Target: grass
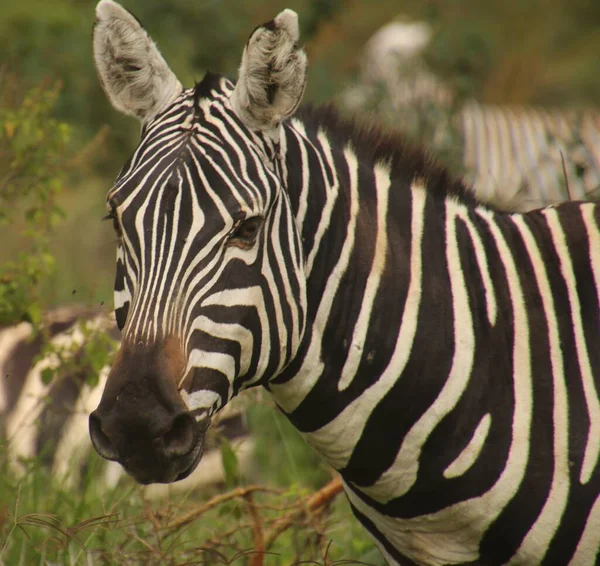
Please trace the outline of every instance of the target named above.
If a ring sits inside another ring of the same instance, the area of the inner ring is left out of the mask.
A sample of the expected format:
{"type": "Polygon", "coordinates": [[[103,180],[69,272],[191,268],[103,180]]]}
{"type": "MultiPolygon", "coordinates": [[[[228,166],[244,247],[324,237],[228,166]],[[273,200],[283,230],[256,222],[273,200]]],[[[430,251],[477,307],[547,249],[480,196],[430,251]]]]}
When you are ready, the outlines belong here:
{"type": "Polygon", "coordinates": [[[321,463],[284,418],[267,405],[261,404],[248,410],[257,443],[255,464],[250,476],[232,481],[209,491],[171,492],[166,499],[148,500],[142,487],[126,476],[113,488],[102,487],[103,463],[95,454],[91,455],[80,483],[75,490],[58,483],[38,460],[27,461],[25,475],[18,477],[8,467],[5,445],[0,448],[0,565],[147,565],[228,564],[254,566],[287,566],[293,564],[366,564],[381,566],[385,563],[368,536],[353,517],[348,504],[331,472],[321,463]]]}

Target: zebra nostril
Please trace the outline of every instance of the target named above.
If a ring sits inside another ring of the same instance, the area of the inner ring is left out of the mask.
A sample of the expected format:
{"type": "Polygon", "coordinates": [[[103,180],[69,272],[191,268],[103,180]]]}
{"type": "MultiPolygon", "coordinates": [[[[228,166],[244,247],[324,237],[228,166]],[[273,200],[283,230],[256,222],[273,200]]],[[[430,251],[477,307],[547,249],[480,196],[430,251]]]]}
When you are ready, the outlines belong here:
{"type": "Polygon", "coordinates": [[[103,431],[100,418],[94,411],[89,418],[89,431],[91,440],[94,447],[100,456],[106,459],[114,461],[118,459],[117,452],[110,439],[103,431]]]}
{"type": "Polygon", "coordinates": [[[174,418],[170,429],[162,436],[165,455],[171,457],[183,456],[189,454],[195,447],[197,435],[196,432],[197,426],[195,421],[191,414],[187,413],[181,413],[174,418]]]}

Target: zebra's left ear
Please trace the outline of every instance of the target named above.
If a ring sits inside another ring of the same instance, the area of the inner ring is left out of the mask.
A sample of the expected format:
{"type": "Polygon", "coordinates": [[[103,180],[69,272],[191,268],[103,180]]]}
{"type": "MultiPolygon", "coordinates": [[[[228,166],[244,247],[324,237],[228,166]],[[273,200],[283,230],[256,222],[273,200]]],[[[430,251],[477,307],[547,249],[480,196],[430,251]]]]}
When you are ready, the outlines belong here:
{"type": "Polygon", "coordinates": [[[301,101],[306,86],[307,66],[306,54],[297,45],[299,35],[298,16],[294,11],[286,9],[273,20],[256,28],[250,37],[243,53],[238,80],[231,98],[232,105],[237,115],[248,127],[269,132],[277,131],[280,123],[294,113],[301,101]]]}
{"type": "Polygon", "coordinates": [[[95,64],[102,86],[113,106],[118,110],[146,122],[162,110],[182,92],[182,86],[161,55],[155,44],[137,19],[128,11],[112,0],[102,0],[97,4],[93,40],[93,49],[95,64]]]}

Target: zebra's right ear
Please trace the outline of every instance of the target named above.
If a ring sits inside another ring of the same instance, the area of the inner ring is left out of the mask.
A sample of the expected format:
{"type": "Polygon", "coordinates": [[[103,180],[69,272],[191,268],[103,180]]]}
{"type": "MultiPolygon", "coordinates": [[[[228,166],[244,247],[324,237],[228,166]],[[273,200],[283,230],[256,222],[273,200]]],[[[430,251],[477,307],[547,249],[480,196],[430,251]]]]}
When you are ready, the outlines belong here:
{"type": "Polygon", "coordinates": [[[232,107],[241,120],[250,128],[271,132],[278,129],[280,123],[294,113],[301,101],[306,86],[307,68],[306,54],[297,45],[299,35],[298,16],[294,11],[286,9],[273,20],[256,28],[249,38],[243,53],[238,80],[231,98],[232,107]]]}
{"type": "Polygon", "coordinates": [[[129,12],[112,0],[101,0],[96,7],[96,20],[93,36],[93,49],[95,64],[102,86],[113,106],[118,110],[126,114],[136,116],[144,123],[161,111],[181,93],[183,88],[138,20],[129,12]]]}

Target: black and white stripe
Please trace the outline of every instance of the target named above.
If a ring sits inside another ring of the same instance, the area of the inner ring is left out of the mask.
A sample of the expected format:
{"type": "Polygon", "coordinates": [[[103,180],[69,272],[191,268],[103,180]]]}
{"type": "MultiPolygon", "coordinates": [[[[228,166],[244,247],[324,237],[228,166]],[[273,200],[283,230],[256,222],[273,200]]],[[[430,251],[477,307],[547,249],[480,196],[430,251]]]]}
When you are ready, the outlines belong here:
{"type": "Polygon", "coordinates": [[[485,201],[497,195],[516,195],[524,208],[531,209],[570,199],[579,200],[596,196],[600,185],[600,113],[593,111],[575,111],[519,106],[486,105],[469,101],[456,116],[464,142],[463,161],[467,178],[473,185],[479,197],[485,201]]]}
{"type": "Polygon", "coordinates": [[[13,473],[20,475],[27,473],[29,466],[27,462],[48,467],[57,482],[76,486],[88,459],[91,447],[86,430],[86,423],[89,413],[98,402],[108,374],[109,366],[99,371],[98,384],[92,385],[87,381],[94,372],[83,354],[85,343],[93,333],[114,333],[114,324],[106,316],[88,309],[74,307],[58,309],[46,313],[41,330],[26,322],[0,328],[0,422],[2,431],[3,455],[13,473]],[[50,369],[52,378],[50,382],[45,382],[43,375],[50,369]]]}
{"type": "MultiPolygon", "coordinates": [[[[263,384],[304,437],[341,475],[354,513],[378,543],[389,564],[596,564],[600,547],[600,398],[600,205],[572,202],[523,214],[505,213],[479,203],[466,187],[401,138],[343,120],[333,109],[302,109],[289,119],[302,95],[305,70],[297,46],[298,22],[289,10],[254,31],[246,47],[237,85],[210,73],[196,88],[182,91],[161,112],[146,119],[139,148],[108,197],[120,236],[118,296],[125,343],[143,345],[149,353],[175,335],[187,360],[179,381],[179,393],[197,420],[210,416],[247,386],[263,384]],[[251,218],[259,218],[261,229],[250,239],[241,227],[251,218]],[[276,97],[280,89],[291,99],[276,97]]],[[[109,376],[101,418],[112,418],[133,377],[126,363],[134,350],[123,347],[119,369],[109,376]]],[[[111,457],[121,457],[97,418],[94,431],[111,457]]],[[[142,481],[177,480],[178,458],[169,459],[175,472],[149,477],[134,469],[142,481]]],[[[158,377],[148,389],[166,385],[158,377]]],[[[147,391],[137,384],[136,399],[147,391]]]]}
{"type": "MultiPolygon", "coordinates": [[[[333,185],[345,186],[346,192],[331,191],[318,171],[302,168],[312,190],[332,195],[324,207],[316,206],[301,227],[307,257],[314,257],[324,271],[308,276],[309,320],[305,343],[289,370],[272,382],[274,397],[307,439],[344,477],[349,498],[360,519],[382,543],[391,563],[408,558],[419,564],[535,562],[544,557],[554,563],[593,564],[600,545],[598,512],[600,425],[598,337],[600,273],[599,209],[596,204],[568,204],[522,216],[494,212],[453,195],[440,198],[409,161],[410,172],[376,162],[365,171],[358,139],[353,151],[334,132],[320,133],[317,124],[293,122],[286,137],[298,140],[298,129],[334,173],[333,185]],[[326,252],[315,251],[317,226],[328,226],[319,247],[327,243],[326,252]],[[412,183],[405,177],[417,174],[412,183]]],[[[288,170],[297,170],[289,162],[302,157],[288,152],[288,170]]],[[[318,204],[320,197],[310,193],[306,198],[318,204]]],[[[291,195],[298,180],[287,185],[291,195]]]]}
{"type": "Polygon", "coordinates": [[[214,390],[202,389],[190,394],[189,404],[212,398],[211,414],[235,395],[241,385],[256,384],[267,373],[277,373],[288,363],[291,352],[296,350],[304,324],[303,312],[294,302],[286,303],[285,295],[302,295],[300,248],[285,193],[278,193],[275,172],[265,168],[262,155],[250,149],[260,139],[244,130],[240,123],[225,111],[223,103],[231,93],[231,86],[223,79],[208,76],[195,90],[185,92],[168,111],[144,131],[140,145],[108,196],[109,215],[116,218],[119,240],[117,255],[116,310],[124,341],[154,340],[161,336],[177,335],[183,337],[188,364],[182,382],[200,366],[204,371],[214,369],[214,390]],[[226,244],[243,221],[266,212],[270,215],[261,227],[261,236],[268,245],[267,250],[243,250],[226,244]],[[209,352],[194,343],[210,335],[227,341],[241,354],[237,357],[227,349],[209,352]],[[256,310],[247,309],[238,303],[238,289],[240,284],[262,306],[256,310]],[[249,267],[247,277],[231,268],[231,264],[249,267]],[[254,263],[262,263],[264,269],[258,278],[251,270],[254,263]],[[222,287],[223,279],[229,277],[231,288],[222,287]],[[244,379],[234,383],[233,376],[241,372],[244,379]],[[224,376],[216,370],[228,367],[224,376]],[[257,179],[253,184],[246,183],[248,178],[257,179]]]}
{"type": "Polygon", "coordinates": [[[232,230],[236,207],[265,206],[270,170],[261,168],[252,146],[263,141],[245,137],[225,107],[230,86],[209,76],[195,91],[187,91],[164,116],[166,126],[149,128],[140,147],[156,145],[162,136],[181,141],[167,146],[178,157],[185,142],[192,158],[174,174],[164,163],[170,157],[166,150],[133,161],[109,196],[120,202],[119,221],[140,228],[126,239],[145,251],[122,265],[141,267],[125,280],[143,282],[128,293],[140,296],[125,327],[125,335],[154,334],[165,312],[172,325],[177,318],[170,301],[175,293],[185,325],[166,328],[162,332],[182,332],[188,339],[188,370],[195,365],[215,371],[215,381],[187,394],[190,406],[210,404],[216,411],[243,387],[259,382],[265,374],[277,402],[308,440],[344,477],[349,498],[359,517],[382,544],[392,564],[404,557],[422,564],[532,560],[546,556],[566,565],[600,526],[593,508],[600,483],[598,464],[600,413],[597,391],[600,360],[596,343],[599,320],[598,291],[600,280],[599,210],[595,204],[570,204],[525,215],[506,215],[475,204],[465,192],[443,193],[448,179],[418,155],[361,149],[370,140],[342,131],[349,126],[322,112],[302,113],[285,126],[279,166],[286,195],[267,212],[265,250],[254,250],[251,256],[233,253],[224,260],[210,246],[232,230]],[[257,261],[262,252],[261,268],[267,287],[251,320],[242,321],[240,303],[251,290],[234,270],[257,261]],[[268,348],[274,334],[282,350],[295,351],[301,334],[297,251],[294,224],[301,238],[307,289],[307,327],[297,353],[286,370],[279,350],[268,348]],[[188,242],[199,236],[185,210],[214,219],[202,256],[185,257],[188,242]],[[184,99],[196,97],[201,88],[207,92],[194,141],[176,135],[192,111],[184,99]],[[219,351],[218,341],[239,342],[240,357],[219,351]],[[173,178],[177,179],[171,208],[164,194],[173,178]],[[194,337],[204,342],[215,339],[215,352],[194,344],[194,337]],[[206,117],[222,123],[212,131],[203,123],[206,117]],[[261,369],[251,360],[260,343],[261,369]],[[208,266],[197,274],[193,270],[203,259],[208,266]],[[290,197],[287,212],[276,206],[290,197]],[[158,174],[146,185],[145,171],[158,174]],[[211,143],[218,130],[225,142],[211,143]],[[130,191],[128,181],[143,179],[130,191]],[[174,241],[185,240],[176,254],[174,241]]]}

